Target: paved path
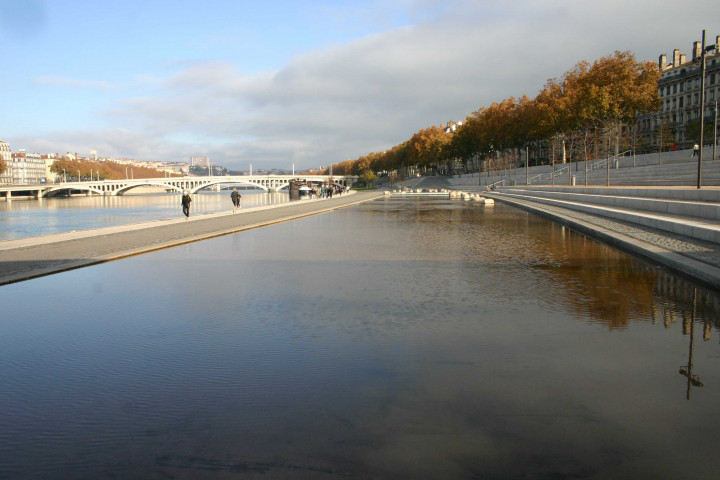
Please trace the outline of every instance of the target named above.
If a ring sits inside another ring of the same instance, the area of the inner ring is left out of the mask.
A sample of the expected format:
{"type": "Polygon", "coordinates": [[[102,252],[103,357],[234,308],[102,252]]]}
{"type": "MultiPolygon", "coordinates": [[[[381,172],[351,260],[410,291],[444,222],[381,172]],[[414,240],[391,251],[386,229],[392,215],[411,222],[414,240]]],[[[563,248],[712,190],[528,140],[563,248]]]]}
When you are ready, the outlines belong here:
{"type": "Polygon", "coordinates": [[[0,242],[0,285],[11,283],[160,249],[321,213],[371,200],[383,196],[383,191],[352,192],[329,199],[304,200],[277,205],[243,209],[234,214],[230,211],[205,215],[191,215],[188,221],[184,218],[111,227],[0,242]]]}
{"type": "Polygon", "coordinates": [[[713,243],[632,223],[612,219],[551,205],[542,204],[523,199],[509,198],[490,193],[486,196],[511,204],[557,221],[585,234],[650,260],[701,282],[720,291],[720,245],[713,243]]]}

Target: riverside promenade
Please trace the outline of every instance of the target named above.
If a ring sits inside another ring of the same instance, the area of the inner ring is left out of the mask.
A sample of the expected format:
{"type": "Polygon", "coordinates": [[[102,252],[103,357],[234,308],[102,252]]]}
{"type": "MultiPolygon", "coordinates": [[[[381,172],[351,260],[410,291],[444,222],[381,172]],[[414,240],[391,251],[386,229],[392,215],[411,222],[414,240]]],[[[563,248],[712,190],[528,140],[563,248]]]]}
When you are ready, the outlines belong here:
{"type": "Polygon", "coordinates": [[[191,215],[187,221],[183,215],[178,202],[178,219],[163,220],[5,241],[0,243],[0,285],[12,283],[165,248],[309,216],[365,202],[383,196],[383,191],[352,191],[329,199],[302,200],[276,205],[241,209],[237,214],[231,211],[202,215],[191,215]]]}

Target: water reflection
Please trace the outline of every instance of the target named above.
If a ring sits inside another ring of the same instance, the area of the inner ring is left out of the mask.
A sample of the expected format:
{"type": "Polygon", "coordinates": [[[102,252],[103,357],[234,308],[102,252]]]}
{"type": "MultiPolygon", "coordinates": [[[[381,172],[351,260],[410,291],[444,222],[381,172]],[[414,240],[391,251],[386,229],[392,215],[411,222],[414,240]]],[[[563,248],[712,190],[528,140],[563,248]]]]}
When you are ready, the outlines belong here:
{"type": "Polygon", "coordinates": [[[680,369],[679,373],[687,378],[687,388],[686,397],[689,401],[691,398],[691,387],[702,387],[704,386],[698,375],[693,374],[694,333],[694,329],[697,301],[697,289],[693,288],[693,308],[688,322],[683,322],[683,329],[684,333],[689,334],[689,347],[688,360],[687,364],[680,369]]]}
{"type": "Polygon", "coordinates": [[[717,295],[549,222],[507,206],[483,207],[444,200],[384,200],[0,288],[4,314],[0,329],[0,477],[35,478],[336,478],[713,478],[720,465],[714,450],[720,391],[719,342],[700,341],[699,330],[717,339],[717,295]],[[702,377],[703,388],[693,387],[691,401],[687,401],[687,377],[677,373],[680,367],[702,377]]]}
{"type": "MultiPolygon", "coordinates": [[[[45,198],[37,200],[20,200],[0,201],[0,241],[42,235],[97,228],[181,217],[180,194],[157,193],[140,195],[136,194],[128,194],[120,196],[79,196],[68,198],[45,198]]],[[[193,215],[231,210],[230,191],[203,191],[194,195],[190,210],[193,215]]],[[[242,195],[241,207],[246,208],[284,203],[290,200],[287,192],[272,193],[256,190],[239,190],[242,195]]]]}

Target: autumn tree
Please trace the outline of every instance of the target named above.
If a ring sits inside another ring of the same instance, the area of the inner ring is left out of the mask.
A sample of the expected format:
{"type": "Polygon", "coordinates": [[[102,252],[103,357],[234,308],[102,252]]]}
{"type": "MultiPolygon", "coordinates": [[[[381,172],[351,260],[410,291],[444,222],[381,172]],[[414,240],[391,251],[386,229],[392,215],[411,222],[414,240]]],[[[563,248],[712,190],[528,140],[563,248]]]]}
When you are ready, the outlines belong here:
{"type": "Polygon", "coordinates": [[[419,131],[411,137],[407,147],[407,159],[410,164],[426,167],[443,163],[443,146],[450,142],[450,137],[440,127],[432,126],[419,131]]]}
{"type": "MultiPolygon", "coordinates": [[[[51,171],[57,174],[62,174],[64,170],[67,175],[73,175],[79,173],[80,177],[90,178],[92,172],[93,176],[99,175],[101,179],[117,180],[126,178],[126,166],[115,162],[96,162],[72,159],[67,157],[63,157],[56,160],[51,167],[51,171]]],[[[133,178],[155,178],[164,176],[164,173],[151,168],[132,166],[133,178]]]]}
{"type": "Polygon", "coordinates": [[[524,96],[518,99],[512,97],[479,109],[467,117],[462,127],[452,135],[447,135],[438,127],[428,127],[417,132],[406,142],[383,153],[370,155],[357,159],[352,169],[355,174],[367,168],[377,171],[399,169],[411,165],[425,166],[442,164],[455,157],[469,158],[483,156],[497,168],[504,168],[510,164],[507,153],[545,141],[558,141],[564,153],[566,145],[577,145],[578,139],[587,160],[589,146],[598,132],[614,133],[616,141],[622,124],[633,125],[638,114],[656,111],[660,105],[656,87],[660,73],[653,62],[637,62],[631,52],[617,52],[592,63],[581,61],[558,80],[550,79],[535,100],[524,96]]]}
{"type": "Polygon", "coordinates": [[[0,175],[4,173],[6,171],[7,167],[7,166],[4,160],[2,159],[0,159],[0,175]]]}
{"type": "Polygon", "coordinates": [[[660,102],[657,90],[657,84],[660,73],[653,62],[637,62],[632,53],[616,51],[612,56],[604,57],[591,64],[582,61],[564,77],[565,106],[570,112],[570,125],[583,132],[585,139],[584,146],[587,159],[587,138],[601,127],[609,131],[617,132],[621,124],[635,123],[638,114],[651,112],[659,108],[660,102]]]}
{"type": "Polygon", "coordinates": [[[367,169],[361,172],[360,172],[358,180],[368,187],[372,186],[372,185],[377,179],[377,175],[374,174],[371,170],[367,169]]]}

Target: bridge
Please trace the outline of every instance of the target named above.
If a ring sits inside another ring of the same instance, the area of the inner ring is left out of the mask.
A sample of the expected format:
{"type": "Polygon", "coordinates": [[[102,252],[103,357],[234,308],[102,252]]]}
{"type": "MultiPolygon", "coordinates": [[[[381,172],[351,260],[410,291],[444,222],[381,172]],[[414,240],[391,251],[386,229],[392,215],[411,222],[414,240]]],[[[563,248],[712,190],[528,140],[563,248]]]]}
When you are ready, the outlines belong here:
{"type": "Polygon", "coordinates": [[[175,177],[116,180],[104,180],[28,185],[10,185],[0,186],[0,196],[10,200],[14,196],[41,198],[66,193],[75,193],[84,192],[88,195],[120,196],[137,187],[152,186],[164,188],[170,191],[181,192],[186,189],[191,193],[195,193],[201,190],[218,185],[246,185],[262,189],[269,192],[273,192],[289,186],[290,180],[296,180],[321,184],[332,183],[346,187],[350,187],[357,178],[356,176],[342,175],[338,176],[322,175],[244,175],[240,176],[175,177]]]}

